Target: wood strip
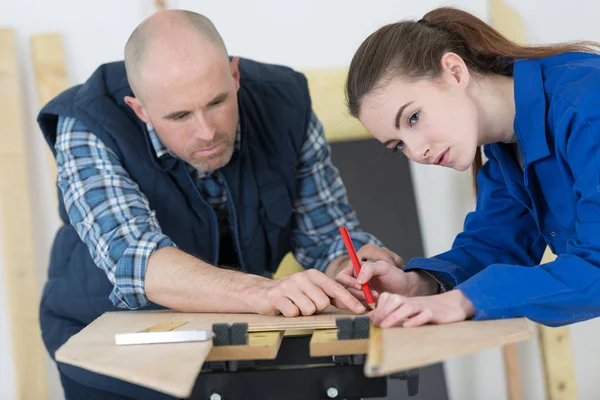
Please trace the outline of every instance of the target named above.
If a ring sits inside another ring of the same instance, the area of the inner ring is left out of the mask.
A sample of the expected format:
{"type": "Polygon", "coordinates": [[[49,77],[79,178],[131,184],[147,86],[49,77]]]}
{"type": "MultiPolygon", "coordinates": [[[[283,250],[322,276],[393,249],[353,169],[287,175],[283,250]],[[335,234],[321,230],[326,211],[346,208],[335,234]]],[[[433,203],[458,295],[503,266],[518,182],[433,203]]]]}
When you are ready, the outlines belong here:
{"type": "MultiPolygon", "coordinates": [[[[36,79],[38,97],[40,109],[60,93],[68,88],[68,80],[63,42],[60,34],[51,33],[32,35],[31,42],[30,41],[36,79]]],[[[51,151],[48,149],[47,154],[49,167],[49,171],[51,182],[55,182],[57,174],[56,163],[51,151]]],[[[58,197],[56,192],[57,188],[53,185],[54,196],[51,201],[55,202],[57,210],[58,197]]]]}
{"type": "Polygon", "coordinates": [[[366,376],[377,376],[380,374],[383,357],[383,344],[382,333],[383,329],[377,326],[371,325],[369,335],[369,341],[367,357],[365,364],[364,370],[366,376]]]}
{"type": "MultiPolygon", "coordinates": [[[[537,327],[538,342],[542,359],[542,365],[544,376],[546,391],[548,400],[575,400],[579,398],[576,382],[570,336],[570,328],[567,326],[555,328],[539,325],[537,327]]],[[[547,248],[542,258],[541,265],[555,260],[556,256],[547,248]]]]}
{"type": "Polygon", "coordinates": [[[169,331],[179,327],[183,325],[187,324],[187,321],[176,321],[172,322],[168,322],[156,324],[152,326],[142,330],[141,332],[150,332],[169,331]]]}
{"type": "Polygon", "coordinates": [[[543,371],[544,372],[546,391],[548,400],[574,400],[579,399],[577,388],[570,341],[570,332],[568,327],[562,327],[554,328],[538,325],[538,342],[541,350],[543,371]]]}
{"type": "Polygon", "coordinates": [[[277,355],[284,335],[284,331],[274,331],[270,332],[254,332],[248,334],[248,345],[230,346],[213,346],[206,360],[207,361],[249,360],[254,360],[275,359],[277,355]]]}
{"type": "Polygon", "coordinates": [[[522,318],[483,321],[466,321],[449,324],[437,325],[427,325],[414,328],[387,328],[381,330],[381,347],[384,352],[379,352],[377,348],[369,349],[365,371],[366,376],[381,376],[433,364],[448,359],[529,339],[532,335],[532,329],[528,321],[522,318]]]}
{"type": "Polygon", "coordinates": [[[321,329],[313,332],[310,342],[309,351],[312,357],[345,355],[366,354],[368,350],[369,342],[369,338],[362,339],[340,340],[337,339],[337,335],[338,329],[321,329]]]}
{"type": "Polygon", "coordinates": [[[315,113],[322,123],[324,128],[326,138],[329,142],[359,140],[372,138],[365,128],[357,119],[350,116],[346,106],[344,87],[348,71],[344,68],[334,68],[322,69],[309,69],[301,71],[305,74],[307,79],[315,113]]]}
{"type": "Polygon", "coordinates": [[[28,186],[27,165],[24,138],[25,132],[22,124],[21,93],[18,70],[15,54],[13,31],[9,29],[0,29],[0,108],[0,169],[2,173],[0,183],[0,224],[2,231],[2,264],[7,300],[16,382],[16,397],[20,399],[44,399],[48,397],[45,357],[45,350],[42,342],[38,316],[39,290],[34,251],[30,202],[30,196],[28,186]]]}
{"type": "MultiPolygon", "coordinates": [[[[57,360],[158,390],[179,397],[188,397],[201,366],[212,351],[212,342],[176,343],[153,345],[120,346],[114,345],[114,335],[119,333],[136,332],[155,324],[186,320],[185,329],[211,329],[214,323],[248,322],[250,329],[259,325],[266,326],[272,323],[278,326],[285,324],[292,328],[308,323],[315,324],[319,321],[329,327],[339,315],[349,315],[329,310],[324,314],[307,317],[286,318],[281,316],[264,316],[252,314],[196,314],[167,311],[138,311],[106,313],[71,338],[56,353],[57,360]]],[[[452,357],[523,340],[531,336],[531,328],[525,319],[490,321],[469,321],[446,325],[432,325],[416,328],[396,328],[382,329],[371,326],[365,371],[368,376],[378,376],[420,367],[452,357]]],[[[277,341],[273,341],[273,335],[256,342],[265,357],[273,357],[276,353],[274,343],[278,343],[282,332],[277,332],[277,341]]],[[[253,346],[230,346],[231,353],[226,355],[212,354],[211,358],[243,358],[248,357],[232,350],[253,346]]],[[[249,338],[261,338],[250,333],[249,338]]]]}
{"type": "Polygon", "coordinates": [[[189,319],[186,314],[146,312],[160,316],[157,318],[150,318],[142,312],[117,312],[104,314],[71,338],[55,354],[57,360],[101,374],[113,377],[159,391],[178,398],[188,398],[198,374],[212,347],[212,341],[163,344],[156,344],[121,346],[115,345],[115,333],[138,332],[156,323],[168,323],[176,321],[189,321],[185,325],[185,329],[204,329],[189,319]]]}
{"type": "MultiPolygon", "coordinates": [[[[490,24],[502,34],[512,41],[523,44],[525,43],[525,25],[521,17],[503,0],[490,0],[490,24]]],[[[522,400],[521,382],[519,370],[518,354],[518,350],[514,345],[510,345],[502,349],[504,363],[506,386],[509,400],[522,400]]]]}
{"type": "Polygon", "coordinates": [[[519,374],[518,353],[517,344],[511,344],[503,347],[503,356],[505,376],[508,398],[510,400],[523,400],[522,392],[521,381],[519,374]]]}

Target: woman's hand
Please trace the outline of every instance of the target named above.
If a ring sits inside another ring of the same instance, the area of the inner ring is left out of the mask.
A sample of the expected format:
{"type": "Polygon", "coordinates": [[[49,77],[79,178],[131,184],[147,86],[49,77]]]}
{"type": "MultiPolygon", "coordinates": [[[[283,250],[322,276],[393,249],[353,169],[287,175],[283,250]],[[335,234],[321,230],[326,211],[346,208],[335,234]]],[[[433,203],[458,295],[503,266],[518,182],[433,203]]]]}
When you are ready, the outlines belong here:
{"type": "Polygon", "coordinates": [[[397,294],[383,293],[379,296],[376,309],[370,313],[371,320],[374,325],[384,328],[395,326],[414,327],[430,323],[433,324],[443,324],[461,321],[474,317],[475,310],[472,304],[464,294],[459,290],[453,290],[439,295],[419,297],[409,297],[397,294]]]}
{"type": "Polygon", "coordinates": [[[348,266],[336,276],[336,281],[343,285],[360,300],[364,300],[364,295],[361,289],[362,283],[368,283],[373,293],[375,300],[380,293],[386,292],[398,294],[406,296],[427,296],[437,293],[438,287],[437,282],[430,276],[422,272],[405,272],[396,266],[386,261],[377,261],[375,262],[367,262],[362,264],[360,274],[356,278],[352,266],[348,266]]]}

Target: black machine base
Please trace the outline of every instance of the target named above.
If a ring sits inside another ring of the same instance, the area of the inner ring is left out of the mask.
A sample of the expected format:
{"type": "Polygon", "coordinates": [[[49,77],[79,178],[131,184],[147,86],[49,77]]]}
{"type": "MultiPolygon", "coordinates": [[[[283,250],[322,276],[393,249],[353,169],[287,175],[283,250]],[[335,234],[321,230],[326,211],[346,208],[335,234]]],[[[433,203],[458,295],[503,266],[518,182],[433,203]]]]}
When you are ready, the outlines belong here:
{"type": "Polygon", "coordinates": [[[388,379],[406,379],[408,383],[409,397],[418,393],[418,370],[413,370],[386,377],[367,378],[364,374],[364,356],[318,357],[309,357],[310,336],[284,337],[276,359],[268,360],[216,362],[206,364],[195,383],[190,400],[303,400],[334,399],[354,400],[385,397],[387,393],[388,379]]]}

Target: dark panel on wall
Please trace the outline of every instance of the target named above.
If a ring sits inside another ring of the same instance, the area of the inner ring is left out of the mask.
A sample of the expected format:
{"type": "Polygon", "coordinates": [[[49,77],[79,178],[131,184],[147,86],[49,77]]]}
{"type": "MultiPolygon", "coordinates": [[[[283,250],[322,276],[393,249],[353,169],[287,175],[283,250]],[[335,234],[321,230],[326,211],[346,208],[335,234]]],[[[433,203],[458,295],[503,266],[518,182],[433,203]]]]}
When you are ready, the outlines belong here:
{"type": "Polygon", "coordinates": [[[348,192],[350,203],[354,208],[364,230],[374,234],[390,249],[403,257],[405,261],[423,256],[423,248],[412,182],[407,158],[399,153],[393,153],[374,140],[331,143],[333,163],[339,170],[348,192]]]}
{"type": "MultiPolygon", "coordinates": [[[[408,164],[409,160],[401,154],[388,151],[378,142],[374,140],[331,143],[333,163],[339,170],[348,192],[348,197],[359,218],[363,230],[374,234],[390,249],[403,257],[406,262],[415,257],[422,257],[424,253],[412,181],[408,164]]],[[[405,380],[390,380],[386,399],[403,400],[447,400],[448,396],[443,366],[439,363],[420,369],[419,394],[413,397],[408,397],[405,380]]]]}

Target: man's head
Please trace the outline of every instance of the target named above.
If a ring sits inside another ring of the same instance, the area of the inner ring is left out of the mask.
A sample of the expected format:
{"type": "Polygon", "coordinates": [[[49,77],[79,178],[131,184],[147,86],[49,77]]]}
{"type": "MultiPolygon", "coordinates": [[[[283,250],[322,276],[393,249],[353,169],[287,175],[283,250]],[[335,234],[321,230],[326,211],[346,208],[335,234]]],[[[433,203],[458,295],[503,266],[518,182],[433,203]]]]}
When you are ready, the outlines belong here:
{"type": "Polygon", "coordinates": [[[211,22],[204,16],[189,11],[170,10],[157,12],[144,21],[134,30],[125,47],[125,61],[127,76],[135,97],[126,96],[125,101],[142,121],[152,125],[162,143],[177,156],[200,170],[209,171],[223,167],[231,159],[239,117],[238,113],[237,94],[239,87],[238,59],[229,60],[226,48],[219,34],[211,22]]]}

